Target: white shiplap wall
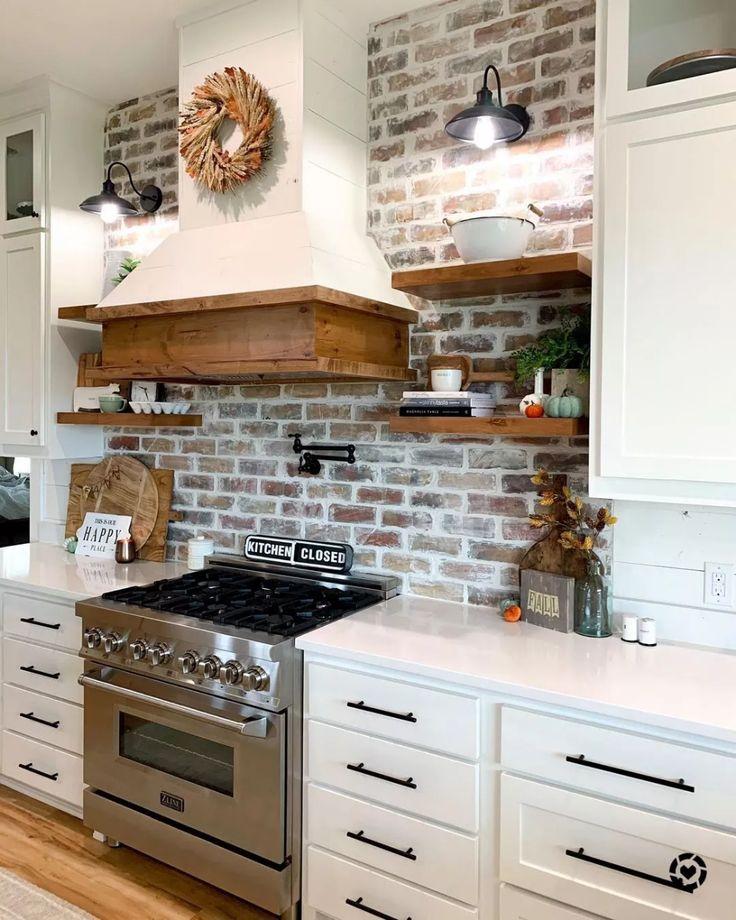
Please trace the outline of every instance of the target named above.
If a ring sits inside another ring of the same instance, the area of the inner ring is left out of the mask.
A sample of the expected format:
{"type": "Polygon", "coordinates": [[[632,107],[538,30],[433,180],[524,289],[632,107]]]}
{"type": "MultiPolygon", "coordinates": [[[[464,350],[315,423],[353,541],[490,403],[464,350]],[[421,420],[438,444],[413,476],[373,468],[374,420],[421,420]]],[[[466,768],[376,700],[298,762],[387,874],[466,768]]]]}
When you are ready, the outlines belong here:
{"type": "MultiPolygon", "coordinates": [[[[614,508],[619,520],[615,528],[613,577],[616,614],[628,612],[656,618],[659,637],[666,639],[736,650],[736,611],[704,606],[704,567],[706,562],[736,564],[736,512],[732,509],[706,508],[653,503],[617,501],[614,508]]],[[[731,597],[736,599],[736,579],[731,579],[731,597]]]]}

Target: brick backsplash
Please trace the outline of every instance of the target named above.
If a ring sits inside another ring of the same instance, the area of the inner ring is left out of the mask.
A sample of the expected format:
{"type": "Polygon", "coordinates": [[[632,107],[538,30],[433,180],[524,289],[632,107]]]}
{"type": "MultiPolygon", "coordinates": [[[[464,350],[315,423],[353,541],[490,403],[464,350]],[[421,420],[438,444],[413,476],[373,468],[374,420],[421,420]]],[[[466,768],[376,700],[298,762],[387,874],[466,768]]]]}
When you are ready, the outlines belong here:
{"type": "MultiPolygon", "coordinates": [[[[587,487],[587,439],[516,439],[390,434],[388,424],[404,384],[321,384],[167,387],[205,416],[201,429],[106,430],[107,449],[136,455],[146,463],[176,470],[174,506],[183,512],[183,520],[169,527],[169,556],[183,558],[186,540],[199,533],[211,535],[223,551],[239,551],[249,531],[345,541],[355,545],[357,566],[399,574],[406,592],[479,604],[492,602],[518,589],[517,563],[534,537],[525,521],[537,498],[529,479],[538,466],[566,473],[577,490],[587,487]],[[289,434],[299,431],[305,440],[326,439],[357,444],[356,464],[327,463],[318,477],[298,476],[289,434]]],[[[373,26],[369,44],[369,230],[394,268],[458,258],[441,218],[445,213],[537,203],[546,210],[544,221],[532,240],[537,252],[589,246],[591,225],[594,4],[588,0],[541,2],[533,0],[452,0],[373,26]],[[487,62],[500,66],[507,100],[528,104],[534,122],[527,137],[508,148],[483,152],[451,141],[442,131],[446,119],[470,102],[487,62]]],[[[561,306],[586,306],[587,290],[489,298],[473,303],[415,303],[422,313],[412,335],[412,364],[423,372],[427,354],[470,354],[480,370],[508,369],[510,352],[558,323],[561,306]]],[[[161,143],[171,144],[174,105],[170,91],[126,104],[110,114],[143,108],[147,124],[160,124],[161,143]]],[[[513,386],[497,385],[500,402],[512,411],[521,394],[513,386]]],[[[119,227],[113,244],[134,247],[139,227],[119,227]]],[[[175,207],[176,185],[164,186],[169,207],[175,207]]],[[[108,136],[131,125],[129,120],[108,125],[108,136]]],[[[165,168],[175,178],[176,165],[165,168]]]]}

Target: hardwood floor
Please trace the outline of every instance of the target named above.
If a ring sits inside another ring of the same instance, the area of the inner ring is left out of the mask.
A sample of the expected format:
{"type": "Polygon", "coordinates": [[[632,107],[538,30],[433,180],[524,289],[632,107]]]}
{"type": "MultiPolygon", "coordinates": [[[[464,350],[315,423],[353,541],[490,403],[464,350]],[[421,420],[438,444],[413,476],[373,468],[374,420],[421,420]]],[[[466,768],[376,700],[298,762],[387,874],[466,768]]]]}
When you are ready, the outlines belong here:
{"type": "Polygon", "coordinates": [[[100,920],[217,920],[274,920],[273,916],[209,885],[123,846],[114,850],[92,839],[91,833],[80,820],[0,785],[0,865],[32,883],[85,910],[100,920]]]}

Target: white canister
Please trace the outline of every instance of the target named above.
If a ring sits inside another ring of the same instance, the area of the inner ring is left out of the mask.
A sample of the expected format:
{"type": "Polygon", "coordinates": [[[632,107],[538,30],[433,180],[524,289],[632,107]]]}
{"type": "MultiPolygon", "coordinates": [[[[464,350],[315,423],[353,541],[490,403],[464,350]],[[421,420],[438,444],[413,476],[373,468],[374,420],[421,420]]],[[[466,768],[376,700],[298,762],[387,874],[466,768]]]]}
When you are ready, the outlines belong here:
{"type": "Polygon", "coordinates": [[[652,618],[640,618],[638,624],[638,641],[640,645],[647,646],[657,646],[656,625],[656,621],[652,618]]]}
{"type": "Polygon", "coordinates": [[[621,635],[622,641],[634,643],[638,642],[638,617],[633,614],[624,614],[622,620],[622,637],[621,635]]]}
{"type": "Polygon", "coordinates": [[[458,368],[433,368],[430,374],[432,390],[439,392],[459,392],[462,388],[463,377],[462,370],[458,368]]]}
{"type": "Polygon", "coordinates": [[[205,564],[205,558],[214,552],[214,541],[210,538],[200,536],[187,541],[187,568],[194,570],[203,569],[205,564]]]}

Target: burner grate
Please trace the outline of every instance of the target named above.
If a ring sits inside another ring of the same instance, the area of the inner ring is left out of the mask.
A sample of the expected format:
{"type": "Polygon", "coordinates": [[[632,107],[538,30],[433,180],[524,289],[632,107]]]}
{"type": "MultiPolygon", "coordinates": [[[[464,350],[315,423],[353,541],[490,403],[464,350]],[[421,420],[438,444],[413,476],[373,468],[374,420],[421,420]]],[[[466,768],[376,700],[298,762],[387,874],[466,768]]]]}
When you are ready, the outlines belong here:
{"type": "Polygon", "coordinates": [[[159,610],[204,621],[246,629],[278,637],[291,638],[377,602],[376,593],[358,588],[337,587],[283,580],[278,578],[212,568],[189,573],[177,579],[158,581],[146,586],[126,588],[104,594],[103,598],[119,603],[159,610]]]}

